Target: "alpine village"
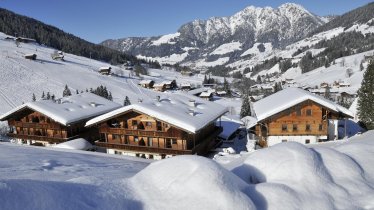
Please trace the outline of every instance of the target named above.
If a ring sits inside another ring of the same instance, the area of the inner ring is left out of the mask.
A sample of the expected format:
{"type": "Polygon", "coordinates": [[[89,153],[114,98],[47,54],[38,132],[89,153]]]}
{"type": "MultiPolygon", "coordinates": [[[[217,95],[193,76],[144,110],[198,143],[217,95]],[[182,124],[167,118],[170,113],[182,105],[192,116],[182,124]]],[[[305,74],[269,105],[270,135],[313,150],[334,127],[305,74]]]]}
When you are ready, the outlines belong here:
{"type": "MultiPolygon", "coordinates": [[[[230,16],[196,20],[183,24],[175,33],[157,36],[130,37],[105,40],[95,44],[39,20],[10,11],[10,2],[0,2],[0,154],[0,193],[1,209],[318,209],[374,209],[374,203],[374,110],[374,2],[365,2],[338,15],[313,14],[300,4],[286,3],[270,7],[249,6],[230,16]]],[[[105,36],[118,36],[108,32],[105,36]]]]}

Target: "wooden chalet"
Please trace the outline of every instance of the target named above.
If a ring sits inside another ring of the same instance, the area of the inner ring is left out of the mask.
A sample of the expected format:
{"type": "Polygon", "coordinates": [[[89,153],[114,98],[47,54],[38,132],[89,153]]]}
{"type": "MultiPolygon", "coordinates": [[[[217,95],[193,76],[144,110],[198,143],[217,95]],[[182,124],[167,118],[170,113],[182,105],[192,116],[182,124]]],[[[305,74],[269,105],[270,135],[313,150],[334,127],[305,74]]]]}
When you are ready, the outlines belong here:
{"type": "Polygon", "coordinates": [[[111,69],[113,68],[109,67],[102,67],[99,69],[99,73],[103,75],[110,75],[111,73],[111,69]]]}
{"type": "Polygon", "coordinates": [[[77,138],[84,138],[87,140],[92,142],[99,134],[96,128],[86,128],[85,123],[91,118],[110,111],[121,106],[91,93],[82,93],[82,94],[66,97],[56,101],[48,100],[44,100],[27,103],[14,109],[0,117],[0,121],[4,121],[7,120],[10,128],[8,135],[13,138],[16,142],[21,144],[42,145],[46,145],[65,142],[77,138]]]}
{"type": "Polygon", "coordinates": [[[211,101],[213,101],[213,98],[214,94],[213,96],[214,91],[208,91],[200,93],[199,97],[206,100],[211,101]]]}
{"type": "Polygon", "coordinates": [[[139,85],[144,88],[153,88],[155,82],[152,80],[143,80],[141,81],[140,81],[139,85]]]}
{"type": "Polygon", "coordinates": [[[330,101],[304,90],[296,88],[288,88],[267,97],[253,104],[253,109],[257,122],[255,128],[255,132],[262,146],[271,146],[278,143],[290,141],[294,141],[305,144],[337,139],[338,133],[338,121],[352,117],[352,113],[345,108],[330,101]]]}
{"type": "Polygon", "coordinates": [[[156,104],[152,101],[144,101],[140,103],[126,106],[88,121],[86,126],[95,126],[99,127],[100,137],[95,143],[96,145],[107,149],[107,153],[134,156],[152,159],[161,159],[175,155],[192,154],[204,155],[217,145],[216,137],[221,133],[222,128],[215,124],[216,120],[228,110],[217,104],[200,100],[196,102],[190,99],[194,96],[178,94],[173,94],[174,98],[162,99],[156,104]]]}
{"type": "Polygon", "coordinates": [[[181,83],[180,88],[182,90],[187,90],[187,91],[191,90],[191,84],[189,83],[181,83]]]}
{"type": "Polygon", "coordinates": [[[163,92],[166,90],[166,85],[163,83],[158,83],[153,85],[153,89],[156,91],[163,92]]]}

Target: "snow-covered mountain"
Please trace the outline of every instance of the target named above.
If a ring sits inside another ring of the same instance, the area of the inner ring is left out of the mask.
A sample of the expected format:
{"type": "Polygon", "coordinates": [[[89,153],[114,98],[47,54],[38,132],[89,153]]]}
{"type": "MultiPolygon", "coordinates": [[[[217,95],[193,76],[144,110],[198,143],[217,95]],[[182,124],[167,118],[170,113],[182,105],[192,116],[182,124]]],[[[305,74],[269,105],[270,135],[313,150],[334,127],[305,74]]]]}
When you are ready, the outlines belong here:
{"type": "Polygon", "coordinates": [[[269,43],[274,48],[280,48],[304,37],[330,19],[319,17],[311,13],[301,6],[293,3],[287,3],[276,8],[266,7],[262,8],[250,6],[230,17],[213,17],[207,20],[195,20],[180,27],[177,33],[158,37],[144,38],[127,38],[116,40],[106,40],[101,44],[106,46],[136,55],[141,58],[152,59],[165,63],[191,62],[195,63],[202,59],[206,62],[212,62],[211,66],[216,65],[220,65],[237,60],[245,51],[254,47],[255,43],[269,43]]]}

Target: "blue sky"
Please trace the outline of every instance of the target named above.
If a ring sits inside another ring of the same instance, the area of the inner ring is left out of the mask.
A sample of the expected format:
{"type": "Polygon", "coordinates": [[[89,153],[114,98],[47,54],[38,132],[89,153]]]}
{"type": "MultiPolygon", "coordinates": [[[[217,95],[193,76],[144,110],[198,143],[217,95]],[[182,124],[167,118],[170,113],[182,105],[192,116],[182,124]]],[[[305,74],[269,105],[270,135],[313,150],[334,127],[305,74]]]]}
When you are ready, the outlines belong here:
{"type": "Polygon", "coordinates": [[[278,0],[171,0],[74,0],[0,0],[0,7],[7,9],[20,14],[34,18],[43,22],[57,27],[65,31],[92,42],[97,43],[110,38],[120,38],[132,36],[154,36],[176,32],[181,25],[195,19],[207,19],[213,16],[219,17],[224,16],[229,16],[251,5],[262,7],[266,6],[277,7],[283,3],[292,2],[300,4],[313,13],[318,15],[341,14],[368,3],[373,0],[296,0],[292,1],[278,0]]]}

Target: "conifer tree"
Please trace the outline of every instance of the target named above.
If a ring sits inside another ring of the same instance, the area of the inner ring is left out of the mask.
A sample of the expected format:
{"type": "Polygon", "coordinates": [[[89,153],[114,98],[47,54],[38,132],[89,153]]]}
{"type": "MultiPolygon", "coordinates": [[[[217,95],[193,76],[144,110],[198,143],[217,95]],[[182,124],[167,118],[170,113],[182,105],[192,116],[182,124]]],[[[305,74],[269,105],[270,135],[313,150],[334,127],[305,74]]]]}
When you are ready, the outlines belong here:
{"type": "Polygon", "coordinates": [[[47,92],[47,94],[46,99],[48,100],[52,99],[51,98],[50,92],[47,92]]]}
{"type": "Polygon", "coordinates": [[[63,92],[63,97],[70,96],[72,95],[70,90],[66,84],[65,87],[65,88],[63,92]]]}
{"type": "Polygon", "coordinates": [[[327,85],[325,89],[324,98],[328,99],[329,101],[331,98],[330,87],[327,85]]]}
{"type": "Polygon", "coordinates": [[[45,96],[44,90],[41,97],[42,100],[43,98],[44,100],[45,96]]]}
{"type": "Polygon", "coordinates": [[[361,87],[358,92],[358,105],[357,110],[360,121],[361,121],[365,124],[368,129],[374,129],[374,111],[373,107],[374,97],[374,60],[371,60],[364,75],[361,85],[361,87]]]}
{"type": "Polygon", "coordinates": [[[124,102],[124,104],[122,105],[126,106],[131,105],[131,103],[128,97],[129,96],[126,96],[124,102]]]}
{"type": "Polygon", "coordinates": [[[249,99],[249,96],[246,94],[244,94],[242,100],[242,104],[240,113],[240,117],[242,118],[247,116],[251,116],[251,107],[249,99]]]}
{"type": "Polygon", "coordinates": [[[36,97],[34,93],[33,93],[32,97],[32,101],[36,101],[36,97]]]}
{"type": "Polygon", "coordinates": [[[78,88],[76,91],[76,94],[79,94],[78,88]]]}
{"type": "Polygon", "coordinates": [[[231,96],[231,90],[228,82],[224,76],[224,81],[223,88],[224,90],[228,96],[231,96]]]}

